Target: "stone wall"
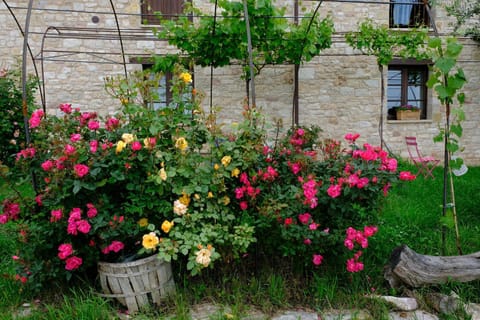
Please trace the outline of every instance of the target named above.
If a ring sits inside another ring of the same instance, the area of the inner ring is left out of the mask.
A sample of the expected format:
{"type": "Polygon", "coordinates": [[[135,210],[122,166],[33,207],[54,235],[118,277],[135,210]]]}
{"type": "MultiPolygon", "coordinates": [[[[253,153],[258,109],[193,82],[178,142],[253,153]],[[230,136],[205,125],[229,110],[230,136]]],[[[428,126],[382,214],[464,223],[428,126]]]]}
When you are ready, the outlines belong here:
{"type": "MultiPolygon", "coordinates": [[[[429,120],[409,122],[387,121],[384,112],[382,118],[380,95],[381,76],[374,58],[363,55],[349,47],[344,40],[344,32],[356,30],[358,22],[370,17],[380,24],[388,24],[388,5],[379,0],[367,3],[325,2],[320,7],[318,13],[321,17],[332,16],[336,29],[332,48],[300,67],[299,84],[299,125],[317,124],[323,129],[322,136],[341,139],[346,132],[357,132],[361,134],[361,141],[379,145],[382,141],[389,150],[403,157],[407,156],[404,141],[404,135],[416,135],[425,153],[441,158],[443,145],[433,143],[431,138],[438,133],[438,124],[442,122],[443,110],[430,91],[429,120]]],[[[103,86],[105,77],[124,73],[120,42],[117,33],[116,21],[109,0],[84,0],[75,2],[36,0],[30,26],[29,42],[40,74],[44,76],[47,107],[51,113],[59,103],[68,102],[87,111],[95,110],[103,114],[115,112],[120,105],[106,93],[103,86]],[[94,16],[99,18],[98,24],[91,21],[94,16]],[[42,73],[42,52],[44,56],[42,73]]],[[[149,28],[141,25],[139,1],[115,0],[114,4],[122,34],[127,72],[140,69],[141,65],[135,63],[135,57],[144,57],[176,50],[155,37],[149,28]]],[[[264,110],[269,120],[282,119],[286,129],[292,122],[292,112],[294,72],[293,65],[265,67],[256,79],[256,104],[264,110]]],[[[476,130],[479,126],[480,116],[477,112],[480,90],[480,49],[478,44],[468,39],[460,39],[464,46],[460,63],[469,81],[465,87],[467,120],[464,125],[465,132],[461,143],[465,148],[464,157],[468,164],[480,164],[480,136],[476,135],[476,130]]],[[[245,82],[240,78],[241,72],[240,65],[213,69],[213,106],[220,107],[219,119],[226,124],[240,121],[246,95],[245,82]]],[[[13,65],[22,55],[23,38],[5,4],[0,3],[0,67],[13,65]]],[[[204,108],[209,109],[210,97],[210,68],[195,67],[195,86],[205,93],[204,108]]],[[[439,32],[443,35],[450,33],[453,19],[447,16],[442,7],[433,9],[435,23],[439,32]]],[[[25,23],[27,1],[7,1],[23,29],[25,23]]],[[[293,0],[283,0],[276,2],[285,6],[289,15],[293,13],[293,0]]],[[[316,9],[318,1],[300,1],[307,11],[316,9]]],[[[199,4],[206,10],[213,10],[209,2],[197,0],[195,4],[199,4]]],[[[34,72],[32,61],[28,58],[29,72],[34,72]]]]}

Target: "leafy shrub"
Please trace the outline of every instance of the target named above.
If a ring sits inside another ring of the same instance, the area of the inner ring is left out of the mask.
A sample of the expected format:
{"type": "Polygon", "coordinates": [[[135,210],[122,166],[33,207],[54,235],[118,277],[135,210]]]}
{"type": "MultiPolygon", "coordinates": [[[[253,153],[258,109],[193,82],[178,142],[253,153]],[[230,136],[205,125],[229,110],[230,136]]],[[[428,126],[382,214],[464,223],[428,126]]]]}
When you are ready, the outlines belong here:
{"type": "MultiPolygon", "coordinates": [[[[0,123],[0,162],[11,167],[14,163],[14,155],[21,149],[25,147],[25,138],[24,121],[22,107],[23,102],[21,85],[20,80],[20,71],[14,70],[0,69],[0,112],[2,116],[0,123]]],[[[29,109],[33,109],[33,96],[35,92],[36,79],[30,77],[27,82],[26,87],[27,100],[26,101],[29,109]]]]}

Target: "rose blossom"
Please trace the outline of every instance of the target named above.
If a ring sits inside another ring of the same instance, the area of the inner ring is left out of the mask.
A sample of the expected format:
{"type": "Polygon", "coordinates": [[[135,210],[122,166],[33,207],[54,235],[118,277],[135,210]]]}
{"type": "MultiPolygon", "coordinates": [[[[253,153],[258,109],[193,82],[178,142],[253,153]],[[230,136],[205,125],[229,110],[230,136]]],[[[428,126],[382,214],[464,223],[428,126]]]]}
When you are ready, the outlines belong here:
{"type": "Polygon", "coordinates": [[[59,109],[66,114],[70,114],[72,111],[71,104],[65,103],[61,104],[60,103],[59,109]]]}
{"type": "Polygon", "coordinates": [[[88,174],[89,170],[89,167],[83,164],[77,164],[75,165],[74,166],[74,170],[76,175],[81,178],[88,174]]]}
{"type": "Polygon", "coordinates": [[[49,160],[44,161],[41,165],[42,169],[45,171],[49,171],[54,167],[54,163],[53,161],[49,159],[49,160]]]}
{"type": "Polygon", "coordinates": [[[61,260],[65,260],[68,257],[73,253],[73,249],[71,244],[61,244],[58,248],[59,254],[58,252],[58,256],[61,260]]]}
{"type": "Polygon", "coordinates": [[[51,213],[51,217],[50,221],[52,222],[56,222],[60,220],[63,216],[63,213],[61,209],[57,209],[59,210],[52,210],[51,213]]]}
{"type": "Polygon", "coordinates": [[[311,217],[311,214],[307,213],[303,213],[298,216],[299,221],[303,224],[305,225],[308,224],[309,221],[311,217]]]}
{"type": "Polygon", "coordinates": [[[91,230],[91,226],[88,221],[84,220],[80,220],[76,222],[76,226],[78,231],[84,234],[86,234],[91,230]]]}
{"type": "Polygon", "coordinates": [[[323,260],[323,256],[318,254],[314,254],[312,260],[313,264],[317,266],[321,264],[323,260]]]}
{"type": "Polygon", "coordinates": [[[93,131],[96,130],[98,130],[100,127],[100,123],[97,121],[89,121],[88,124],[88,128],[93,131]]]}
{"type": "Polygon", "coordinates": [[[82,258],[74,256],[72,257],[68,257],[70,258],[66,259],[66,264],[65,269],[70,271],[74,270],[78,268],[82,265],[83,261],[82,258]]]}

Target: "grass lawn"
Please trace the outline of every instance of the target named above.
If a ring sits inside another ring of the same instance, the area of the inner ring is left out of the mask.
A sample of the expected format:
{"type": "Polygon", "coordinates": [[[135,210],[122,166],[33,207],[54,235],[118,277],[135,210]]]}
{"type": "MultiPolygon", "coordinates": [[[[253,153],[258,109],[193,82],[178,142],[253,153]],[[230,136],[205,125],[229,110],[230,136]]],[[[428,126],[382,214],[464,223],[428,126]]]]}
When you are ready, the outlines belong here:
{"type": "MultiPolygon", "coordinates": [[[[207,271],[195,278],[185,276],[174,266],[177,287],[177,294],[160,308],[145,311],[135,319],[156,319],[175,313],[177,319],[188,319],[188,307],[193,304],[206,301],[230,306],[232,318],[239,318],[247,312],[247,306],[254,306],[266,313],[284,308],[300,306],[314,310],[322,310],[326,308],[366,308],[377,319],[383,318],[389,307],[377,301],[364,298],[365,294],[375,292],[379,294],[402,294],[387,287],[383,279],[383,268],[394,248],[404,243],[420,254],[440,255],[442,251],[442,222],[443,168],[435,168],[435,180],[420,177],[415,181],[393,188],[384,202],[380,216],[379,231],[371,240],[369,248],[364,253],[365,270],[357,275],[326,265],[313,274],[296,274],[290,267],[287,259],[279,266],[266,263],[225,267],[207,271]]],[[[12,315],[24,302],[39,305],[27,319],[115,319],[119,306],[111,301],[98,297],[90,286],[81,283],[73,288],[53,288],[39,297],[21,291],[21,286],[1,276],[0,281],[0,319],[12,319],[12,315]]],[[[464,176],[454,178],[457,215],[460,235],[459,244],[464,254],[480,251],[480,215],[479,211],[480,167],[471,167],[464,176]]],[[[431,291],[449,294],[453,290],[465,301],[480,303],[480,280],[463,284],[455,283],[433,286],[419,290],[420,294],[431,291]]],[[[0,263],[0,274],[4,275],[13,269],[13,262],[10,258],[16,247],[14,224],[0,225],[0,256],[4,257],[0,263]]],[[[445,255],[458,255],[458,251],[454,229],[446,228],[445,233],[445,255]]],[[[0,199],[12,190],[2,185],[0,199]]],[[[445,315],[440,319],[465,319],[461,316],[445,315]]]]}

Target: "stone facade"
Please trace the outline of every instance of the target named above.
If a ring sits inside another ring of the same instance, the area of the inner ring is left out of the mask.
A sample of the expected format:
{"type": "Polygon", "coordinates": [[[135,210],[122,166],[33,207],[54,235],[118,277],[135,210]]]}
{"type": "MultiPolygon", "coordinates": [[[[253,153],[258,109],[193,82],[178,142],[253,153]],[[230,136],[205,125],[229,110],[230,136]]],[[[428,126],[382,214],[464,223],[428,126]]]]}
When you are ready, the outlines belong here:
{"type": "MultiPolygon", "coordinates": [[[[104,77],[142,69],[134,58],[175,51],[173,47],[155,37],[149,28],[141,25],[139,1],[123,0],[113,1],[122,35],[122,42],[119,41],[116,20],[109,0],[84,0],[73,2],[54,0],[34,0],[28,42],[45,89],[47,109],[52,112],[59,103],[69,102],[85,111],[97,111],[103,114],[116,112],[119,102],[111,98],[104,89],[104,77]],[[125,55],[126,66],[124,70],[122,54],[122,44],[125,55]],[[93,16],[98,17],[98,22],[93,22],[93,16]]],[[[443,145],[432,140],[442,122],[443,112],[433,93],[429,92],[428,119],[409,122],[387,120],[381,105],[381,77],[375,58],[363,55],[347,45],[343,36],[345,32],[356,30],[358,22],[370,18],[381,24],[388,24],[389,8],[385,1],[373,0],[364,4],[332,1],[322,3],[319,12],[322,17],[331,15],[334,21],[336,32],[333,39],[333,46],[311,61],[301,66],[299,76],[299,125],[317,124],[323,129],[322,136],[341,139],[346,132],[357,132],[361,134],[361,141],[379,146],[381,133],[385,145],[391,152],[407,158],[404,135],[416,135],[424,152],[442,159],[443,145]]],[[[468,118],[464,124],[464,136],[461,142],[465,149],[462,155],[468,165],[480,165],[480,135],[475,133],[479,126],[480,114],[476,113],[480,99],[480,49],[478,44],[467,38],[460,38],[464,47],[459,65],[464,69],[468,82],[464,88],[467,99],[464,107],[468,118]]],[[[294,85],[294,66],[283,65],[266,67],[255,80],[257,106],[263,108],[269,119],[282,119],[286,128],[292,124],[292,109],[294,85]]],[[[221,121],[227,123],[240,121],[245,95],[245,82],[240,79],[240,66],[213,69],[213,105],[221,108],[219,115],[221,121]]],[[[4,1],[0,6],[0,67],[9,67],[18,62],[22,55],[23,37],[16,24],[14,16],[23,30],[25,23],[27,1],[4,1]]],[[[452,30],[452,18],[447,16],[442,7],[442,1],[437,1],[438,5],[432,11],[436,26],[440,35],[448,35],[452,30]]],[[[210,68],[195,67],[195,86],[205,93],[205,109],[210,101],[210,68]]],[[[205,0],[194,0],[195,4],[210,13],[213,9],[211,3],[205,0]]],[[[276,1],[292,11],[294,0],[276,1]]],[[[316,9],[318,1],[304,1],[308,9],[316,9]]],[[[34,72],[32,59],[28,57],[29,72],[34,72]]]]}

